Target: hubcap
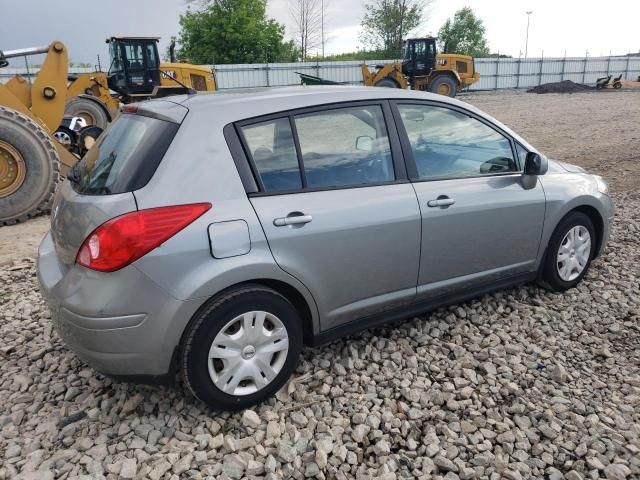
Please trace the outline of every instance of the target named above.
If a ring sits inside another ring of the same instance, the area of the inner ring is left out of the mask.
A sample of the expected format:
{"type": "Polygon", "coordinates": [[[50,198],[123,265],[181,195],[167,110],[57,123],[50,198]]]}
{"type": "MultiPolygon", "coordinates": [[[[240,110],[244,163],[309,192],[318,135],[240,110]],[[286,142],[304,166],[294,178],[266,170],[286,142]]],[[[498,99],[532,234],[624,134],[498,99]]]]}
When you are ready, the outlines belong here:
{"type": "Polygon", "coordinates": [[[441,84],[437,86],[437,93],[443,95],[448,96],[450,92],[450,87],[448,84],[444,83],[441,84]]]}
{"type": "Polygon", "coordinates": [[[66,147],[70,146],[72,142],[70,135],[66,132],[62,130],[59,130],[54,133],[54,137],[58,140],[59,143],[66,147]]]}
{"type": "Polygon", "coordinates": [[[19,151],[11,145],[4,141],[0,140],[0,198],[10,195],[19,189],[23,183],[26,175],[26,168],[24,160],[19,151]]]}
{"type": "Polygon", "coordinates": [[[215,386],[227,394],[240,396],[255,393],[270,384],[282,369],[287,357],[289,342],[286,328],[280,319],[271,313],[260,311],[251,311],[236,317],[225,325],[215,337],[208,354],[208,371],[215,386]]]}
{"type": "Polygon", "coordinates": [[[564,237],[560,245],[557,255],[557,268],[560,278],[565,281],[574,281],[584,270],[589,260],[591,249],[591,240],[589,232],[584,226],[579,225],[570,229],[564,237]]]}
{"type": "Polygon", "coordinates": [[[95,125],[96,121],[94,117],[90,112],[86,111],[81,111],[76,113],[73,115],[82,118],[86,123],[86,125],[95,125]]]}

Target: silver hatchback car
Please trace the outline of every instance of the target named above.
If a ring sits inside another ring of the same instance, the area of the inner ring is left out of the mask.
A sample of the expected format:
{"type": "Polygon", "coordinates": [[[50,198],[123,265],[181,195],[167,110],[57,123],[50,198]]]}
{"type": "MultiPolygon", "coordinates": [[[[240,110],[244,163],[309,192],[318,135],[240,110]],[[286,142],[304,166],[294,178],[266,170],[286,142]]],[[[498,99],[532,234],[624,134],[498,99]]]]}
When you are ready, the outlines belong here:
{"type": "Polygon", "coordinates": [[[51,229],[39,248],[38,277],[59,335],[83,360],[105,374],[143,381],[172,381],[180,377],[196,397],[214,408],[237,409],[259,402],[277,392],[294,370],[303,344],[315,345],[373,325],[405,317],[522,282],[537,281],[557,292],[576,286],[606,244],[614,210],[605,181],[576,166],[549,160],[504,125],[464,102],[420,92],[360,87],[299,87],[273,90],[175,97],[128,106],[71,173],[57,193],[51,214],[51,229]]]}

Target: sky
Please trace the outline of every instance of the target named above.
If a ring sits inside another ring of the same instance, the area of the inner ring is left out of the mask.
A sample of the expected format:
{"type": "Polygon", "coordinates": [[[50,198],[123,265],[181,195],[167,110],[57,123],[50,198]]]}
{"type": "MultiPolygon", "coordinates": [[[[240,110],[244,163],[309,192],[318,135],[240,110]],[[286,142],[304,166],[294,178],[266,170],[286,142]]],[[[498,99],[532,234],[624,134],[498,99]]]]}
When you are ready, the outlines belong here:
{"type": "MultiPolygon", "coordinates": [[[[532,11],[530,18],[528,56],[572,56],[622,54],[640,51],[640,37],[637,26],[640,15],[640,2],[636,0],[620,0],[613,9],[602,2],[578,0],[434,0],[425,13],[425,21],[411,36],[437,34],[440,26],[460,8],[469,5],[484,22],[491,51],[514,56],[524,55],[527,18],[526,11],[532,11]]],[[[108,0],[101,2],[94,0],[0,0],[0,49],[4,50],[45,45],[56,39],[66,42],[72,61],[96,64],[96,55],[100,54],[104,70],[108,53],[104,40],[112,35],[162,36],[160,48],[163,53],[170,37],[179,33],[179,15],[187,8],[187,0],[108,0]]],[[[364,46],[360,42],[360,24],[364,11],[365,0],[325,0],[325,50],[326,54],[353,51],[364,46]]],[[[285,25],[287,37],[294,38],[295,31],[289,8],[290,0],[268,0],[268,14],[285,25]]]]}

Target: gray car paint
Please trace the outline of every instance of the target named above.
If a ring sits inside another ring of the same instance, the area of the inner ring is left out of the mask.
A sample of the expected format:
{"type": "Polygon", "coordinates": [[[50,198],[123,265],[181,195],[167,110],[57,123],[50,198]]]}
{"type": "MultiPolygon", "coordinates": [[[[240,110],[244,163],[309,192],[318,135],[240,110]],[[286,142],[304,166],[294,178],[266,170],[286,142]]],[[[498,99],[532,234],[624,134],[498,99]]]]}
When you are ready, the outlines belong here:
{"type": "Polygon", "coordinates": [[[545,194],[539,181],[532,189],[523,187],[520,173],[497,176],[419,182],[413,183],[422,211],[422,251],[418,290],[418,300],[440,295],[450,288],[470,288],[480,284],[533,270],[536,262],[545,212],[545,194]],[[428,202],[441,196],[447,196],[455,201],[454,205],[443,207],[429,207],[428,202]]]}
{"type": "Polygon", "coordinates": [[[408,303],[415,298],[420,252],[420,212],[412,186],[407,183],[259,197],[253,197],[251,201],[263,226],[276,262],[286,271],[298,279],[310,289],[319,307],[323,331],[356,318],[366,316],[408,303]],[[298,212],[312,216],[312,222],[300,226],[276,227],[273,219],[286,216],[293,212],[298,212]]]}
{"type": "MultiPolygon", "coordinates": [[[[58,193],[53,207],[51,232],[45,237],[39,250],[38,277],[57,327],[66,343],[89,363],[104,373],[166,375],[172,356],[190,319],[209,298],[237,283],[252,281],[278,282],[297,290],[309,308],[312,329],[315,334],[355,317],[412,301],[418,288],[420,217],[416,214],[419,199],[407,195],[408,188],[432,195],[439,185],[413,184],[296,194],[286,206],[268,197],[248,199],[221,130],[225,124],[285,110],[339,102],[378,99],[426,99],[465,108],[496,124],[532,152],[536,150],[508,128],[473,107],[453,99],[419,92],[355,87],[300,87],[253,93],[222,93],[175,97],[140,104],[140,108],[183,123],[151,181],[135,193],[92,197],[75,194],[66,181],[58,193]],[[74,264],[77,249],[89,233],[104,221],[130,211],[161,206],[208,201],[214,206],[186,229],[134,263],[114,273],[99,273],[74,264]],[[269,228],[271,217],[302,209],[315,216],[313,221],[297,232],[318,242],[330,238],[331,225],[324,219],[332,206],[337,209],[336,219],[358,239],[350,244],[350,235],[339,235],[342,242],[331,256],[327,250],[299,247],[297,255],[323,254],[321,258],[306,258],[296,266],[294,252],[284,251],[295,245],[291,227],[269,228]],[[245,254],[216,260],[211,254],[208,227],[216,222],[246,221],[252,248],[245,254]],[[344,281],[330,279],[331,269],[324,266],[322,281],[313,267],[324,262],[345,266],[344,281]],[[367,198],[381,210],[385,220],[394,223],[386,230],[373,217],[367,198]],[[393,206],[407,208],[397,219],[382,199],[393,191],[393,206]],[[355,264],[349,256],[355,255],[366,265],[355,264]],[[392,265],[397,260],[407,271],[392,265]],[[380,260],[372,255],[387,255],[380,260]],[[344,209],[351,201],[355,207],[344,209]]],[[[544,247],[559,220],[574,207],[588,205],[603,215],[606,239],[614,208],[608,196],[599,193],[593,176],[572,172],[550,160],[548,173],[537,179],[546,196],[546,209],[536,261],[530,261],[533,238],[515,235],[510,244],[513,251],[526,244],[526,252],[510,252],[502,267],[518,269],[524,264],[535,271],[543,257],[544,247]]],[[[425,267],[421,294],[432,288],[450,288],[451,279],[440,280],[435,270],[456,259],[442,236],[437,246],[446,250],[446,256],[431,245],[422,244],[423,253],[431,247],[433,255],[425,267]]],[[[539,205],[534,197],[528,201],[537,207],[529,222],[519,223],[528,233],[539,220],[539,205]]],[[[500,268],[468,275],[466,280],[475,281],[474,276],[501,277],[500,268]]],[[[498,250],[491,251],[491,261],[478,266],[486,269],[498,263],[498,250]]],[[[515,195],[517,177],[513,182],[502,186],[504,192],[515,195]]],[[[461,187],[456,206],[462,209],[468,201],[461,187]]],[[[527,201],[511,199],[514,205],[527,201]]],[[[515,218],[515,209],[506,218],[515,218]]]]}

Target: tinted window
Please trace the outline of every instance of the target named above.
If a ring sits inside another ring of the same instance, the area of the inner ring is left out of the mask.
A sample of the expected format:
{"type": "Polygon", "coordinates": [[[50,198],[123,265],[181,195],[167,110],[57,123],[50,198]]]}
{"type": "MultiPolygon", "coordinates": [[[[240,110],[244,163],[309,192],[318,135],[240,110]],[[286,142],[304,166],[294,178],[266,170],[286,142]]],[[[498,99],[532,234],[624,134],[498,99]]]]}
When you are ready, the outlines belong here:
{"type": "Polygon", "coordinates": [[[279,119],[246,126],[241,128],[248,149],[262,182],[265,191],[276,191],[293,190],[302,188],[302,182],[290,123],[288,118],[279,119]]]}
{"type": "Polygon", "coordinates": [[[442,178],[455,178],[517,171],[517,166],[514,160],[510,142],[506,137],[487,125],[469,116],[447,108],[421,105],[400,105],[399,109],[411,146],[416,163],[419,179],[442,178]]]}
{"type": "Polygon", "coordinates": [[[70,173],[69,178],[75,190],[80,193],[96,195],[115,194],[137,190],[146,185],[154,173],[177,132],[179,125],[165,121],[140,115],[121,114],[99,138],[96,143],[70,173]]]}
{"type": "Polygon", "coordinates": [[[363,106],[338,109],[296,116],[295,121],[304,167],[306,182],[309,188],[371,184],[391,181],[395,178],[389,141],[381,107],[377,106],[363,106]]]}

